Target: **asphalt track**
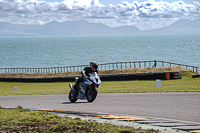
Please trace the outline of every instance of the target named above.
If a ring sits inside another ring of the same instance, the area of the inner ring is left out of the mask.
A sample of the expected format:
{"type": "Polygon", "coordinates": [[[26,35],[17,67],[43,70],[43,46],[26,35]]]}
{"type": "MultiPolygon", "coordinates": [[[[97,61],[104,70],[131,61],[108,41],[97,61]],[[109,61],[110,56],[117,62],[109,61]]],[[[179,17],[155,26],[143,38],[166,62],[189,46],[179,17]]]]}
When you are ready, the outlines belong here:
{"type": "Polygon", "coordinates": [[[80,111],[98,113],[103,113],[120,114],[140,116],[161,118],[177,120],[193,122],[200,123],[200,93],[194,92],[195,93],[190,92],[184,93],[185,92],[181,93],[118,93],[98,94],[97,99],[93,103],[89,103],[85,100],[79,100],[75,103],[70,103],[68,99],[68,94],[54,95],[29,95],[7,96],[0,96],[0,107],[16,107],[19,105],[24,108],[33,109],[52,109],[59,110],[76,111],[80,111]]]}

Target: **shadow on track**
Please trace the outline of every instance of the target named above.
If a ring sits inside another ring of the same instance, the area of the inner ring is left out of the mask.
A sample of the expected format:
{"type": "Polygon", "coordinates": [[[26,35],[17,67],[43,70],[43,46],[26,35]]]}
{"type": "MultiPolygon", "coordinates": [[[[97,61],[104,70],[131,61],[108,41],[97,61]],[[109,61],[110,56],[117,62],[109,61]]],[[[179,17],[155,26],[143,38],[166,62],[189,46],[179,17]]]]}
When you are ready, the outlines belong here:
{"type": "Polygon", "coordinates": [[[61,104],[79,104],[88,103],[90,102],[73,102],[75,103],[69,102],[64,102],[61,104]]]}

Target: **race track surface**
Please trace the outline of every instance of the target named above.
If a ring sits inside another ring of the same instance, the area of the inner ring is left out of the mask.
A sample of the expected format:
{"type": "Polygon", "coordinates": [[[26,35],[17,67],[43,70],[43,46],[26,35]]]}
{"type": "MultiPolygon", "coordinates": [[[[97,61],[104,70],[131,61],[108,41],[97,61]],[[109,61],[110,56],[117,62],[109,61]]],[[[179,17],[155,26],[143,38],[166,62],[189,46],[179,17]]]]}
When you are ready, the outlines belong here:
{"type": "Polygon", "coordinates": [[[98,113],[103,113],[120,114],[140,116],[151,117],[163,118],[170,119],[187,121],[200,123],[200,93],[193,92],[195,93],[118,93],[98,94],[97,99],[93,103],[89,103],[85,100],[79,100],[75,103],[71,103],[68,99],[68,94],[54,95],[30,95],[8,96],[0,96],[0,107],[16,107],[19,105],[24,108],[44,109],[67,110],[68,111],[78,111],[98,113]]]}

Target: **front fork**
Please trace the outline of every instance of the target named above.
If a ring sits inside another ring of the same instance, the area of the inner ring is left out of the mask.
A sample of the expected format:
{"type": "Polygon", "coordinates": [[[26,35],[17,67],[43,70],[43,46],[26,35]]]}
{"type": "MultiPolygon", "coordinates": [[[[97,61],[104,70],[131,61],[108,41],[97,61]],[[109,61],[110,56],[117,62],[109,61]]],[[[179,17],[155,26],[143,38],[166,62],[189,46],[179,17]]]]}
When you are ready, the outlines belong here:
{"type": "Polygon", "coordinates": [[[74,93],[73,94],[77,95],[73,88],[73,86],[70,82],[69,86],[70,90],[74,93]]]}
{"type": "Polygon", "coordinates": [[[71,83],[69,85],[70,90],[73,90],[73,87],[71,83]]]}

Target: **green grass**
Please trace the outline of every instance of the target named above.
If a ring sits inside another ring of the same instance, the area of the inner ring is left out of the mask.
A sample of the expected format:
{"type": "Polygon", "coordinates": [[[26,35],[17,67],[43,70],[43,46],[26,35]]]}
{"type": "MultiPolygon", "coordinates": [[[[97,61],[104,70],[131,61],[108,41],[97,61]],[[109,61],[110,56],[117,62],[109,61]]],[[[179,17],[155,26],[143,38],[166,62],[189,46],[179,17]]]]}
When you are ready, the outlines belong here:
{"type": "Polygon", "coordinates": [[[0,82],[0,95],[37,95],[54,94],[65,94],[69,92],[69,82],[64,82],[46,83],[31,83],[13,82],[0,82]],[[14,91],[14,87],[17,87],[17,91],[14,91]]]}
{"type": "Polygon", "coordinates": [[[42,112],[36,111],[37,112],[32,112],[28,110],[24,110],[20,108],[12,109],[6,109],[0,108],[0,131],[3,132],[126,132],[137,132],[144,133],[157,132],[152,130],[150,131],[145,131],[143,130],[124,127],[112,125],[110,124],[100,123],[88,121],[83,121],[79,118],[72,119],[67,117],[63,117],[63,118],[46,112],[42,112]]]}
{"type": "Polygon", "coordinates": [[[108,82],[104,82],[99,90],[99,92],[106,93],[133,93],[158,92],[200,92],[200,78],[192,78],[192,74],[194,73],[188,72],[183,72],[182,75],[182,79],[172,80],[161,80],[161,87],[156,87],[156,81],[148,80],[127,81],[120,81],[116,82],[114,81],[108,82]],[[105,87],[106,89],[103,88],[105,87]]]}
{"type": "MultiPolygon", "coordinates": [[[[156,82],[152,80],[144,80],[124,81],[103,81],[99,88],[98,92],[101,93],[127,93],[158,92],[200,92],[200,78],[192,78],[193,73],[189,72],[183,72],[182,75],[182,79],[174,80],[161,80],[161,87],[156,87],[156,82]]],[[[55,94],[65,94],[69,93],[69,88],[68,86],[69,82],[65,82],[45,83],[30,83],[10,82],[0,82],[0,95],[34,95],[55,94]],[[17,87],[17,91],[14,91],[14,87],[17,87]]]]}

